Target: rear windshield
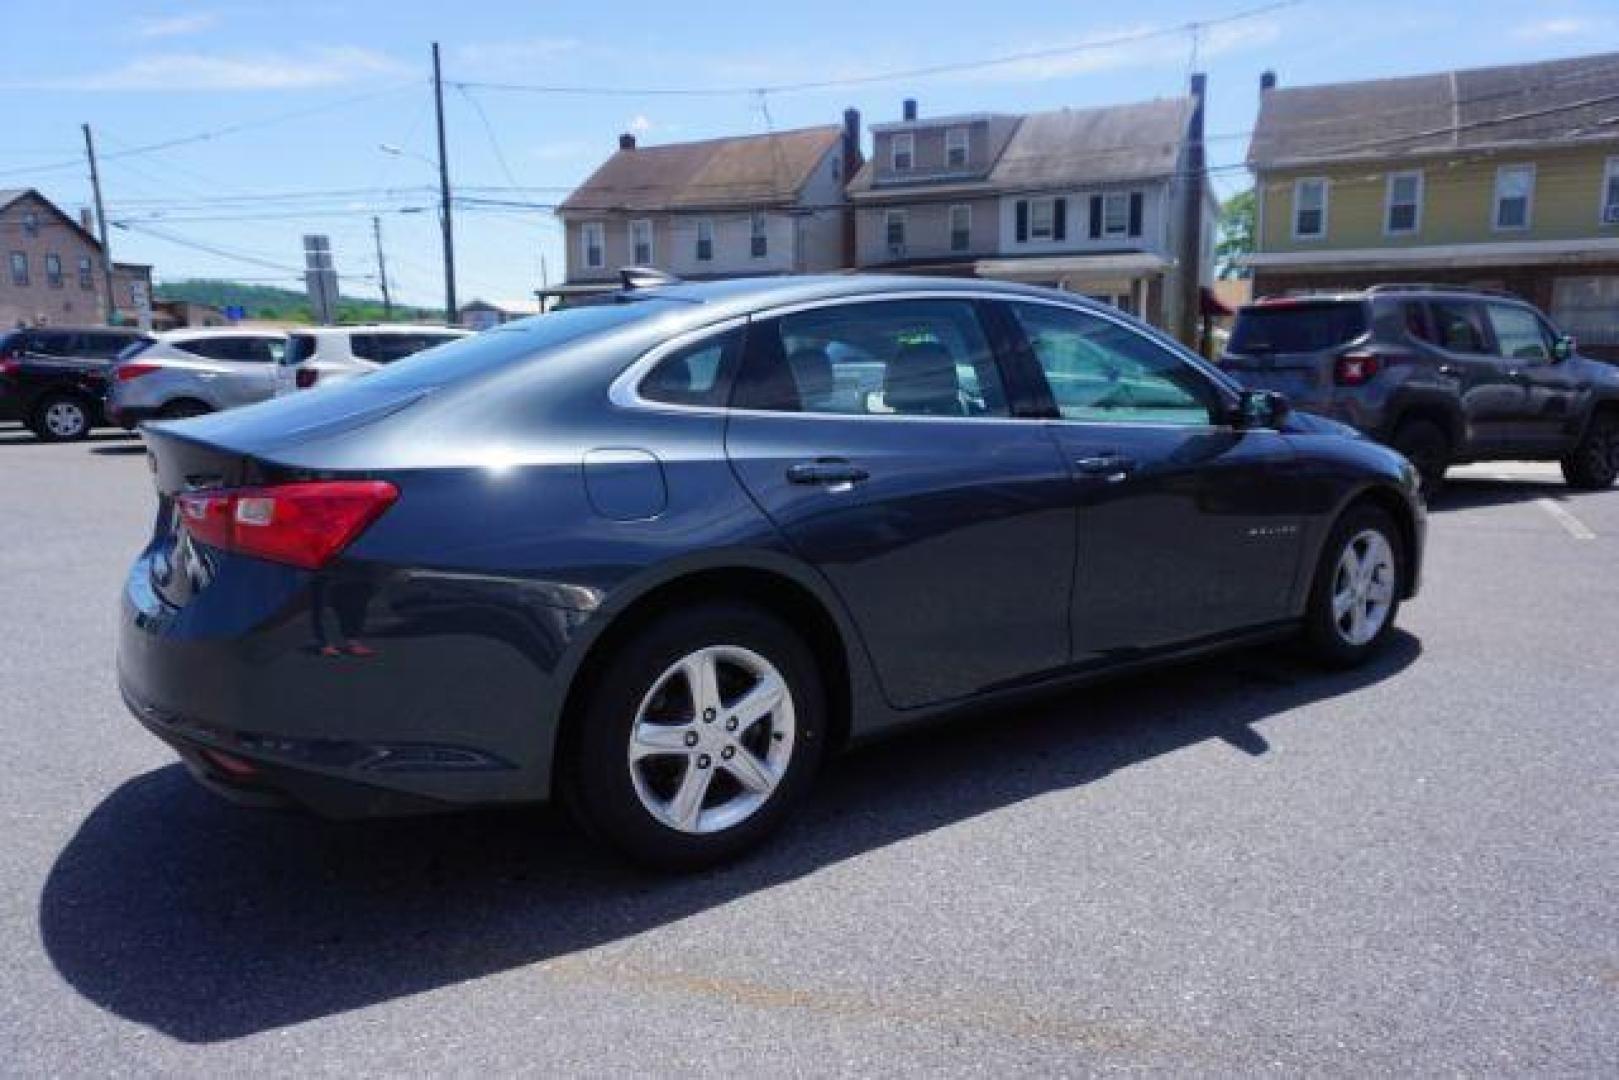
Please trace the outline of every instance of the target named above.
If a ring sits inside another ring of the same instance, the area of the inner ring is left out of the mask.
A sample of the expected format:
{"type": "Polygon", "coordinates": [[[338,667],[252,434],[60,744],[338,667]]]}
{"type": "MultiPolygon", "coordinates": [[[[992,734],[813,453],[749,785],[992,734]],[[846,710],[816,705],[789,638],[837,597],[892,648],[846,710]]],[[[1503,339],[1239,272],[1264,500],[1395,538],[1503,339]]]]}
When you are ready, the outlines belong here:
{"type": "Polygon", "coordinates": [[[1347,343],[1362,335],[1368,329],[1365,308],[1361,302],[1303,303],[1272,306],[1249,306],[1239,311],[1228,347],[1232,353],[1280,353],[1311,352],[1334,348],[1347,343]]]}
{"type": "Polygon", "coordinates": [[[574,307],[501,325],[473,336],[465,337],[393,363],[365,380],[375,388],[424,388],[442,385],[462,377],[477,376],[540,352],[584,337],[613,331],[677,311],[692,311],[690,302],[651,298],[574,307]]]}
{"type": "Polygon", "coordinates": [[[294,333],[289,336],[286,347],[280,362],[285,366],[291,366],[299,364],[313,356],[317,347],[317,338],[311,334],[294,333]]]}

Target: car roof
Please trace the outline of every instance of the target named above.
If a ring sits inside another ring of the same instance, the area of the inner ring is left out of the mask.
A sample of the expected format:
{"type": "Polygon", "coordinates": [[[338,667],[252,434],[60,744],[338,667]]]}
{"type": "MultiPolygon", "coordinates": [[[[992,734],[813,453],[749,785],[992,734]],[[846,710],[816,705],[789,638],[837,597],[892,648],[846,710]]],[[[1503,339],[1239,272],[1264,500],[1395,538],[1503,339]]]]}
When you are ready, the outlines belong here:
{"type": "Polygon", "coordinates": [[[235,338],[274,337],[286,337],[286,331],[271,329],[203,328],[186,328],[162,332],[156,335],[157,339],[164,342],[181,342],[203,340],[235,338]]]}
{"type": "Polygon", "coordinates": [[[466,335],[474,332],[463,328],[429,324],[412,324],[391,323],[387,324],[362,324],[298,328],[288,332],[322,337],[336,336],[358,332],[371,333],[447,333],[466,335]]]}

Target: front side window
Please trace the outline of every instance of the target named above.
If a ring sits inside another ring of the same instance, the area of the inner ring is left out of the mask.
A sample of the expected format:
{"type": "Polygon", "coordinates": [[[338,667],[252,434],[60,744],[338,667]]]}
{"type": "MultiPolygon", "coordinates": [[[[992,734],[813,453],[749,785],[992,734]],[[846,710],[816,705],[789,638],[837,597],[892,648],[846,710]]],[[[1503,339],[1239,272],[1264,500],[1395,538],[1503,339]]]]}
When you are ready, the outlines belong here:
{"type": "Polygon", "coordinates": [[[949,211],[950,249],[954,252],[964,252],[970,249],[971,233],[971,207],[967,205],[953,205],[949,211]]]}
{"type": "Polygon", "coordinates": [[[1050,305],[1015,303],[1010,306],[1047,381],[1060,414],[1064,419],[1090,422],[1207,425],[1214,422],[1220,399],[1207,378],[1165,347],[1120,324],[1090,313],[1050,305]]]}
{"type": "Polygon", "coordinates": [[[891,157],[892,167],[895,171],[906,171],[912,169],[914,164],[914,135],[908,133],[892,135],[891,157]]]}
{"type": "Polygon", "coordinates": [[[92,261],[89,257],[80,257],[77,263],[78,283],[81,290],[93,290],[92,261]]]}
{"type": "Polygon", "coordinates": [[[581,227],[581,239],[583,260],[585,267],[593,269],[605,267],[604,226],[602,222],[585,222],[581,227]]]}
{"type": "Polygon", "coordinates": [[[1491,303],[1486,305],[1486,311],[1496,339],[1498,353],[1504,357],[1518,360],[1545,361],[1551,357],[1553,342],[1541,320],[1529,309],[1511,304],[1491,303]]]}
{"type": "Polygon", "coordinates": [[[1296,182],[1294,190],[1294,237],[1299,238],[1319,238],[1326,236],[1328,205],[1328,182],[1324,179],[1304,179],[1296,182]]]}
{"type": "Polygon", "coordinates": [[[968,159],[968,128],[951,128],[946,130],[946,161],[948,166],[954,168],[966,167],[968,159]]]}
{"type": "Polygon", "coordinates": [[[760,324],[750,335],[746,377],[740,405],[753,409],[863,416],[1004,417],[1011,415],[998,369],[973,304],[964,300],[894,300],[831,306],[791,314],[760,324]]]}
{"type": "Polygon", "coordinates": [[[1606,159],[1602,187],[1600,222],[1605,225],[1619,225],[1619,157],[1610,157],[1606,159]]]}
{"type": "Polygon", "coordinates": [[[731,380],[740,358],[742,335],[741,330],[733,330],[679,349],[659,360],[638,386],[638,394],[648,401],[691,406],[722,407],[727,404],[731,380]]]}
{"type": "Polygon", "coordinates": [[[1420,226],[1420,211],[1423,186],[1423,174],[1419,171],[1391,173],[1387,179],[1385,231],[1392,235],[1409,234],[1417,232],[1420,226]]]}
{"type": "Polygon", "coordinates": [[[766,258],[768,251],[767,216],[761,212],[753,212],[750,221],[750,253],[752,258],[766,258]]]}
{"type": "Polygon", "coordinates": [[[1485,354],[1489,352],[1480,305],[1470,301],[1435,300],[1429,304],[1435,343],[1447,351],[1466,354],[1485,354]]]}
{"type": "Polygon", "coordinates": [[[49,286],[53,288],[61,288],[63,284],[63,274],[61,258],[59,254],[49,252],[45,257],[45,269],[49,286]]]}
{"type": "Polygon", "coordinates": [[[637,219],[629,223],[632,252],[632,262],[642,266],[651,264],[654,258],[652,221],[645,219],[637,219]]]}
{"type": "Polygon", "coordinates": [[[1120,237],[1130,235],[1130,194],[1126,192],[1110,192],[1103,197],[1103,234],[1109,237],[1120,237]]]}
{"type": "Polygon", "coordinates": [[[20,287],[29,285],[28,259],[25,252],[15,251],[10,254],[10,272],[12,284],[20,287]]]}
{"type": "Polygon", "coordinates": [[[885,234],[886,242],[891,249],[903,249],[906,242],[906,217],[903,211],[890,210],[885,213],[885,234]]]}
{"type": "Polygon", "coordinates": [[[1530,227],[1535,171],[1532,165],[1503,166],[1496,173],[1493,226],[1498,230],[1522,230],[1530,227]]]}
{"type": "Polygon", "coordinates": [[[696,234],[695,257],[697,261],[711,261],[713,257],[713,246],[714,242],[713,229],[713,221],[706,219],[702,219],[696,222],[696,234]]]}

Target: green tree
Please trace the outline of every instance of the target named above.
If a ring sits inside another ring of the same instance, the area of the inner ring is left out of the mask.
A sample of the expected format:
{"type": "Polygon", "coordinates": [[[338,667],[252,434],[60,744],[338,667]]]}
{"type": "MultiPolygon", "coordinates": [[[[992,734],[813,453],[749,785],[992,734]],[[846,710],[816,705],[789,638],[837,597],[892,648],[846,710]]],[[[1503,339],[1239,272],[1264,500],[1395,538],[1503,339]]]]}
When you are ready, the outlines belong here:
{"type": "Polygon", "coordinates": [[[1246,278],[1252,274],[1247,268],[1237,265],[1236,260],[1239,256],[1250,254],[1255,250],[1256,208],[1255,191],[1251,188],[1233,195],[1222,203],[1216,245],[1216,272],[1220,278],[1246,278]]]}

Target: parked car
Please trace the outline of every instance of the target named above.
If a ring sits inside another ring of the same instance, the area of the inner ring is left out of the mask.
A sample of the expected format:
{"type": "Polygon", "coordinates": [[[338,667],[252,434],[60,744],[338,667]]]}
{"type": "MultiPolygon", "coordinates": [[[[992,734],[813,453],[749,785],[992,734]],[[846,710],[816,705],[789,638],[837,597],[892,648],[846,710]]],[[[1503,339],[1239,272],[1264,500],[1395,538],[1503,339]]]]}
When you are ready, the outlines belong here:
{"type": "Polygon", "coordinates": [[[313,328],[291,334],[288,349],[277,371],[276,394],[281,395],[318,386],[323,388],[375,372],[384,366],[427,349],[469,336],[471,331],[451,327],[386,324],[362,326],[313,328]]]}
{"type": "Polygon", "coordinates": [[[0,419],[23,423],[44,441],[72,441],[85,438],[93,428],[105,424],[102,402],[112,361],[125,347],[151,339],[143,331],[110,328],[37,328],[0,332],[0,419]]]}
{"type": "Polygon", "coordinates": [[[685,868],[734,855],[782,823],[828,751],[942,714],[1232,645],[1299,637],[1328,664],[1359,664],[1388,642],[1400,604],[1417,590],[1426,518],[1410,463],[1330,421],[1291,412],[1276,394],[1242,390],[1210,364],[1114,309],[1068,294],[986,281],[826,276],[625,289],[594,304],[504,325],[332,390],[145,430],[163,510],[124,592],[118,673],[130,709],[212,789],[251,803],[296,802],[337,816],[562,797],[594,831],[640,861],[685,868]]]}
{"type": "Polygon", "coordinates": [[[1532,305],[1506,294],[1441,286],[1389,285],[1336,295],[1265,298],[1240,310],[1220,365],[1248,386],[1284,392],[1296,407],[1337,419],[1401,451],[1416,464],[1430,493],[1437,491],[1450,464],[1499,459],[1560,461],[1567,483],[1579,489],[1605,489],[1619,474],[1619,368],[1587,358],[1532,305]]]}
{"type": "Polygon", "coordinates": [[[130,430],[146,420],[185,418],[259,402],[274,396],[276,369],[286,350],[287,334],[274,331],[211,329],[185,329],[159,334],[156,339],[134,345],[121,354],[109,382],[106,411],[110,420],[130,430]]]}

